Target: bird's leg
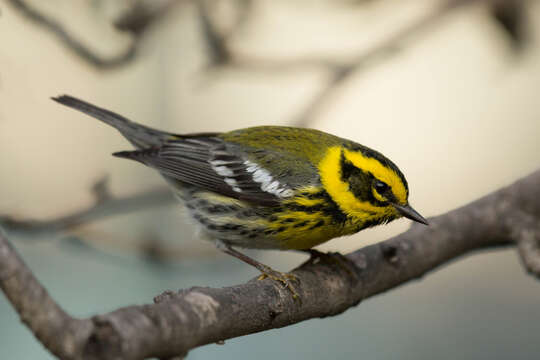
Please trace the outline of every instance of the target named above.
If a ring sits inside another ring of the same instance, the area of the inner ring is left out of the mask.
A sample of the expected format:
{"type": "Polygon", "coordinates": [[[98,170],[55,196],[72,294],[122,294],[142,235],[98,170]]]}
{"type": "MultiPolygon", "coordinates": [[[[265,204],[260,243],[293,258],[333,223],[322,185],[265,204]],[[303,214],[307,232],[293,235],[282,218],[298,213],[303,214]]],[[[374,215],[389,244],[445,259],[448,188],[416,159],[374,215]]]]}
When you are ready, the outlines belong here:
{"type": "Polygon", "coordinates": [[[293,281],[299,283],[299,279],[295,275],[287,273],[283,273],[275,270],[268,266],[259,262],[248,256],[238,251],[233,249],[231,246],[220,240],[216,240],[216,247],[220,250],[258,269],[262,273],[257,280],[261,280],[268,278],[280,283],[292,293],[294,300],[299,299],[299,295],[297,291],[292,284],[293,281]]]}

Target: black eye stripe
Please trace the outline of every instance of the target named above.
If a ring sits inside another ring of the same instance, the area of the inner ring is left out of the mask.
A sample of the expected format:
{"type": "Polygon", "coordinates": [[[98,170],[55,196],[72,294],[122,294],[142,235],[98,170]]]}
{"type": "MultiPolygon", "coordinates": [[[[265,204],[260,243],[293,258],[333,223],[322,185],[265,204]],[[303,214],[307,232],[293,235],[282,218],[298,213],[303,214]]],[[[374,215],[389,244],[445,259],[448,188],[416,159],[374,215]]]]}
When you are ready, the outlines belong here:
{"type": "Polygon", "coordinates": [[[350,144],[345,147],[353,151],[360,152],[364,156],[370,158],[374,158],[386,167],[394,171],[400,179],[408,193],[408,184],[404,176],[397,166],[393,162],[386,158],[381,154],[373,150],[359,144],[350,144]]]}
{"type": "Polygon", "coordinates": [[[350,177],[359,173],[361,170],[354,166],[345,156],[344,152],[342,150],[341,155],[340,163],[341,173],[341,180],[345,180],[350,177]]]}
{"type": "Polygon", "coordinates": [[[342,151],[340,160],[341,164],[341,172],[340,176],[342,181],[349,184],[350,190],[358,201],[367,201],[375,206],[387,206],[386,202],[382,202],[374,197],[372,190],[373,179],[376,179],[371,172],[358,168],[350,161],[345,156],[342,151]]]}
{"type": "Polygon", "coordinates": [[[393,192],[393,189],[386,183],[378,179],[369,171],[358,168],[345,156],[344,152],[342,152],[340,162],[340,177],[342,181],[348,183],[350,187],[350,190],[359,201],[368,201],[375,206],[387,206],[389,202],[397,202],[397,199],[393,192]],[[373,193],[374,188],[376,193],[382,196],[384,200],[376,199],[373,193]]]}

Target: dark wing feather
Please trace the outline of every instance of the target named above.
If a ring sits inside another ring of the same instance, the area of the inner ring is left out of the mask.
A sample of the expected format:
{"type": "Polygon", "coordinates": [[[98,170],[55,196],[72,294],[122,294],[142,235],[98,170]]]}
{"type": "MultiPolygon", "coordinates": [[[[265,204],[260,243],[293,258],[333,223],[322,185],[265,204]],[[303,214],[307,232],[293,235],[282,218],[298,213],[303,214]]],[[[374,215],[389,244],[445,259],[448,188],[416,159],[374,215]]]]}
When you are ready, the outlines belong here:
{"type": "Polygon", "coordinates": [[[281,193],[275,184],[267,183],[265,188],[261,182],[261,171],[255,176],[255,169],[254,165],[249,166],[243,156],[228,148],[226,143],[221,139],[213,137],[204,137],[170,140],[160,147],[131,151],[127,151],[113,154],[116,156],[135,160],[155,169],[165,176],[220,194],[262,205],[276,205],[282,200],[285,188],[282,183],[281,193]]]}

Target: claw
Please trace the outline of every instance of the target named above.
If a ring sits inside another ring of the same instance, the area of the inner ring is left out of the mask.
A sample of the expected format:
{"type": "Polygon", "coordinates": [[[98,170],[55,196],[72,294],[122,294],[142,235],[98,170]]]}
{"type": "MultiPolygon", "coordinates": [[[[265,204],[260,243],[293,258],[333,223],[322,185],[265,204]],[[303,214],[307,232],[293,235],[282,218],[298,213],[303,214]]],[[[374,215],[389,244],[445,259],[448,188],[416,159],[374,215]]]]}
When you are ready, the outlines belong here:
{"type": "Polygon", "coordinates": [[[292,284],[293,282],[300,283],[300,281],[298,277],[292,274],[288,273],[284,273],[274,270],[269,267],[264,268],[266,269],[261,270],[261,274],[258,278],[258,280],[263,280],[267,278],[271,279],[281,284],[285,288],[289,290],[292,294],[294,300],[300,300],[300,296],[296,289],[292,284]]]}

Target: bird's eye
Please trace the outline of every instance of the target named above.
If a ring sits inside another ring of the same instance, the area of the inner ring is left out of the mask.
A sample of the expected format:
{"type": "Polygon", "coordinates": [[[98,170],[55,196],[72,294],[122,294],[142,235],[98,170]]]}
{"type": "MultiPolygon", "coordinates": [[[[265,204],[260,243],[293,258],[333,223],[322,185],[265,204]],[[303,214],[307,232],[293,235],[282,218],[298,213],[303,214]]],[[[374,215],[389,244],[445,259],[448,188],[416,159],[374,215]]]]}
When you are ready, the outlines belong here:
{"type": "Polygon", "coordinates": [[[389,188],[389,186],[385,183],[381,181],[375,181],[374,188],[375,186],[376,191],[380,194],[384,194],[389,188]]]}

